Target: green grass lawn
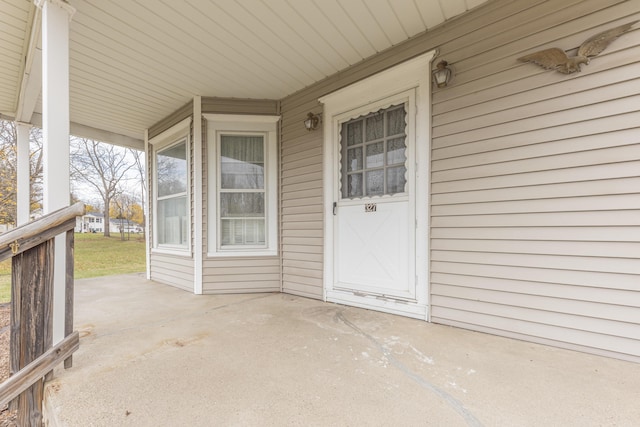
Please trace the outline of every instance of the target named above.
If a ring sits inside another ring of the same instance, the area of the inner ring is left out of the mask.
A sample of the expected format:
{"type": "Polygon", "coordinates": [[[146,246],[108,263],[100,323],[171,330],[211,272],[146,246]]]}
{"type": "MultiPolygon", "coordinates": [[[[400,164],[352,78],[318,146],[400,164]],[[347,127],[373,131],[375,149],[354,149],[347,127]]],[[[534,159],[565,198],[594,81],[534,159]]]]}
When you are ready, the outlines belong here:
{"type": "MultiPolygon", "coordinates": [[[[142,235],[132,234],[129,240],[121,241],[118,233],[109,238],[105,238],[102,234],[85,234],[75,233],[75,263],[74,278],[86,278],[145,271],[145,242],[142,235]]],[[[0,262],[0,303],[10,301],[11,259],[0,262]]]]}

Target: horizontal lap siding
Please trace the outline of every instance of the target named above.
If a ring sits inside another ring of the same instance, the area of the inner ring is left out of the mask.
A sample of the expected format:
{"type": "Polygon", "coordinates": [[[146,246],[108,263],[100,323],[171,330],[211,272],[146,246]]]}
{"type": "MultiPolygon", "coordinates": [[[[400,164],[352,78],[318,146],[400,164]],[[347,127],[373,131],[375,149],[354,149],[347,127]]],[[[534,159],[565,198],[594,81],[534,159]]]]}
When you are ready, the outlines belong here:
{"type": "Polygon", "coordinates": [[[156,281],[174,286],[193,293],[194,267],[193,259],[189,257],[174,256],[156,253],[152,253],[150,262],[151,266],[151,279],[156,281]]]}
{"type": "Polygon", "coordinates": [[[485,27],[464,34],[440,47],[442,57],[455,64],[458,76],[450,88],[434,91],[433,105],[431,224],[431,320],[441,323],[631,360],[640,361],[640,93],[640,30],[636,29],[620,37],[578,74],[567,76],[515,61],[519,56],[549,47],[574,48],[595,33],[640,18],[640,6],[635,2],[601,1],[535,3],[518,1],[521,11],[501,20],[487,19],[485,27]]]}
{"type": "Polygon", "coordinates": [[[225,257],[218,259],[204,259],[203,264],[203,293],[238,293],[261,292],[280,292],[280,257],[238,258],[229,258],[225,257]]]}
{"type": "Polygon", "coordinates": [[[322,129],[308,132],[304,127],[303,122],[308,112],[320,112],[321,108],[316,100],[307,101],[297,105],[295,99],[282,102],[283,118],[282,126],[280,195],[282,270],[283,292],[314,298],[323,298],[323,180],[322,129]]]}

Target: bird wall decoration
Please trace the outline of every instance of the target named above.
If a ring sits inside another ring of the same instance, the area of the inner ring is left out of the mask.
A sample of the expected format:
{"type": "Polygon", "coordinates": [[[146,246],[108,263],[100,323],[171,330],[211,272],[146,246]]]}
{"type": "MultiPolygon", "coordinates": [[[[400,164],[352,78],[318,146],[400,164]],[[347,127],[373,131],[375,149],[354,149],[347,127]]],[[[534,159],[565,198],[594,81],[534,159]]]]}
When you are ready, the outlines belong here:
{"type": "Polygon", "coordinates": [[[639,21],[637,20],[632,22],[613,28],[597,34],[591,37],[581,44],[575,56],[569,57],[565,51],[559,48],[551,48],[543,50],[518,58],[519,61],[526,62],[532,62],[548,70],[555,70],[565,74],[569,74],[581,71],[581,64],[589,65],[590,58],[597,56],[608,47],[610,43],[631,29],[631,27],[639,21]]]}

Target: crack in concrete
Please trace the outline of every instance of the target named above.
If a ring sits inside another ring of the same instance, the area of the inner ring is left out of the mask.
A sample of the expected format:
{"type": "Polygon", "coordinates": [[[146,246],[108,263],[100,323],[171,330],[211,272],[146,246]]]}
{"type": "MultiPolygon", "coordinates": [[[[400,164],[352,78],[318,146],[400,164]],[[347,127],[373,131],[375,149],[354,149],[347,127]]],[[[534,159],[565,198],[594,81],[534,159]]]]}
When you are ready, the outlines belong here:
{"type": "Polygon", "coordinates": [[[463,403],[451,395],[409,369],[406,365],[393,356],[391,352],[387,349],[375,338],[361,329],[356,325],[346,318],[343,311],[338,311],[336,317],[347,326],[367,339],[387,358],[392,365],[423,388],[433,393],[440,398],[446,403],[455,411],[465,419],[467,425],[474,427],[481,427],[484,425],[470,411],[465,408],[463,403]]]}

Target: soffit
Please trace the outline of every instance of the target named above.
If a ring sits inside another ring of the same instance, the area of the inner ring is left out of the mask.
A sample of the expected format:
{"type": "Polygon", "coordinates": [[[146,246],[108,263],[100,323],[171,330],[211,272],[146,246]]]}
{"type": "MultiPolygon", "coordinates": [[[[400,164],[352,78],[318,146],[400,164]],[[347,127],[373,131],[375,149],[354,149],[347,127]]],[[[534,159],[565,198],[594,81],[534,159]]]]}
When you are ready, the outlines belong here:
{"type": "MultiPolygon", "coordinates": [[[[427,30],[486,1],[479,0],[139,0],[68,0],[76,10],[70,28],[70,111],[72,122],[140,139],[144,130],[189,101],[195,95],[222,97],[265,99],[280,99],[427,30]]],[[[27,39],[30,1],[26,0],[0,0],[0,15],[9,8],[14,16],[11,31],[1,31],[2,52],[7,52],[0,65],[3,80],[0,84],[0,110],[6,114],[17,104],[16,92],[21,80],[20,59],[27,39]]],[[[35,112],[41,110],[39,102],[35,112]]]]}

